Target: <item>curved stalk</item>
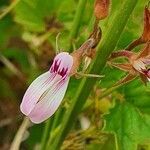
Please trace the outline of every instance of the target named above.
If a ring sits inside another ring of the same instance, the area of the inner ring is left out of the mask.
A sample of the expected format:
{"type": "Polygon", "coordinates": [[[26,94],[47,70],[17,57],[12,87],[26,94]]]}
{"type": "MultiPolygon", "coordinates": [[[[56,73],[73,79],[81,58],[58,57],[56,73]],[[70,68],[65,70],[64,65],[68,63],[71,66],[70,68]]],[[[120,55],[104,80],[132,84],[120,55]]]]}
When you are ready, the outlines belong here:
{"type": "Polygon", "coordinates": [[[3,13],[0,14],[0,19],[1,19],[7,15],[20,1],[21,0],[16,0],[10,4],[3,12],[3,13]]]}

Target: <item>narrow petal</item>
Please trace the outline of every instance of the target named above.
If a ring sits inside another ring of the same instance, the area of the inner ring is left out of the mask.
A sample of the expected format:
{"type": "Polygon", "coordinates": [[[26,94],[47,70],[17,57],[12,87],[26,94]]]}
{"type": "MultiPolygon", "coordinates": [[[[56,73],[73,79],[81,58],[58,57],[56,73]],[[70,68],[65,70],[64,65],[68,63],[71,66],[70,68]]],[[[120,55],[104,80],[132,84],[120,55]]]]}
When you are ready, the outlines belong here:
{"type": "Polygon", "coordinates": [[[143,59],[143,61],[146,65],[150,65],[150,59],[143,59]]]}
{"type": "Polygon", "coordinates": [[[146,66],[144,62],[142,60],[138,59],[139,60],[135,60],[133,63],[133,66],[136,71],[137,69],[137,71],[142,73],[142,70],[146,70],[146,66]]]}
{"type": "Polygon", "coordinates": [[[121,70],[129,72],[133,69],[132,68],[131,64],[126,63],[128,64],[118,63],[112,63],[112,62],[109,64],[121,70]]]}
{"type": "Polygon", "coordinates": [[[114,52],[112,53],[109,59],[111,60],[112,59],[122,57],[130,58],[135,55],[134,54],[134,53],[130,51],[126,50],[119,50],[121,51],[114,52]]]}
{"type": "Polygon", "coordinates": [[[41,75],[33,81],[29,87],[28,88],[24,95],[22,102],[20,106],[21,112],[26,115],[28,115],[32,110],[35,106],[42,94],[49,88],[51,84],[53,84],[52,80],[53,81],[54,81],[53,78],[54,78],[54,74],[51,74],[49,71],[41,75]]]}
{"type": "Polygon", "coordinates": [[[29,115],[30,120],[35,123],[40,123],[44,121],[54,114],[57,109],[59,106],[61,102],[62,101],[68,86],[69,78],[69,77],[64,80],[60,80],[60,81],[54,84],[44,93],[40,99],[40,100],[36,105],[29,115]]]}
{"type": "Polygon", "coordinates": [[[145,57],[149,55],[150,55],[150,43],[148,43],[144,49],[140,52],[137,58],[137,59],[145,57]]]}

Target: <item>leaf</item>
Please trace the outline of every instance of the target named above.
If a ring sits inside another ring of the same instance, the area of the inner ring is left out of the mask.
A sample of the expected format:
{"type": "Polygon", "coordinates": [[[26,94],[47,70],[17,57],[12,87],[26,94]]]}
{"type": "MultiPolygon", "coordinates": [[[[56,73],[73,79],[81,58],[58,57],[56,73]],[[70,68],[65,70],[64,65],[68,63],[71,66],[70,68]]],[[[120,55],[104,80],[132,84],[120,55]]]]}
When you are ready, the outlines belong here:
{"type": "Polygon", "coordinates": [[[49,16],[54,10],[56,2],[58,3],[57,1],[51,0],[45,0],[44,2],[41,0],[21,0],[17,6],[16,5],[15,12],[15,18],[16,22],[17,22],[23,25],[27,30],[34,31],[38,32],[45,31],[45,18],[49,16]]]}
{"type": "Polygon", "coordinates": [[[15,18],[16,22],[20,23],[20,24],[24,25],[25,28],[32,31],[44,31],[44,23],[40,15],[39,16],[40,8],[38,11],[37,3],[36,1],[32,2],[31,0],[22,0],[22,2],[21,0],[17,6],[16,5],[15,12],[15,18]]]}
{"type": "Polygon", "coordinates": [[[126,85],[119,90],[123,95],[125,100],[134,105],[134,106],[139,108],[140,110],[141,111],[145,113],[149,113],[150,115],[150,84],[147,85],[149,86],[145,86],[140,79],[139,80],[135,80],[130,83],[131,84],[126,85]]]}
{"type": "Polygon", "coordinates": [[[8,82],[2,78],[0,76],[0,97],[14,98],[15,98],[15,95],[12,91],[8,82]]]}
{"type": "Polygon", "coordinates": [[[143,115],[139,112],[137,108],[136,108],[132,105],[126,102],[122,102],[124,103],[118,104],[109,112],[111,113],[105,116],[104,117],[106,121],[106,125],[104,129],[104,131],[110,132],[115,134],[117,139],[116,140],[118,145],[118,149],[121,150],[136,150],[138,144],[141,144],[148,140],[149,142],[150,138],[150,116],[146,115],[143,115]]]}

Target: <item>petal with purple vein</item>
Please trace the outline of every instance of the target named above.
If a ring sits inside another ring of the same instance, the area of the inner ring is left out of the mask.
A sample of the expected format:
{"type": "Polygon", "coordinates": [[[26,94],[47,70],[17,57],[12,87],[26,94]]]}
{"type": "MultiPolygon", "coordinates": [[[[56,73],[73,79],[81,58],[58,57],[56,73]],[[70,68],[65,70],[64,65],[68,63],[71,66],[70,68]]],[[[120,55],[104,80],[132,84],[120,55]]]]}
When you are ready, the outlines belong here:
{"type": "Polygon", "coordinates": [[[54,114],[55,112],[58,108],[60,104],[63,99],[68,86],[68,83],[70,78],[69,77],[64,80],[61,80],[48,89],[42,96],[40,99],[40,100],[36,105],[29,115],[30,120],[35,123],[40,123],[44,121],[54,114]]]}

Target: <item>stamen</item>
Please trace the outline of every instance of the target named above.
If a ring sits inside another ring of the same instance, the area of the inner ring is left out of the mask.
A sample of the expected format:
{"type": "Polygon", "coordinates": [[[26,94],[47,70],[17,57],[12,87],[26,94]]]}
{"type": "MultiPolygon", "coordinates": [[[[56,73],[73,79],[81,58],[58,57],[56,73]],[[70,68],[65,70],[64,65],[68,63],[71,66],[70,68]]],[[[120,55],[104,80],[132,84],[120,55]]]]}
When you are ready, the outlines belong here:
{"type": "Polygon", "coordinates": [[[68,68],[65,69],[64,67],[62,70],[57,73],[63,77],[67,75],[68,68]]]}
{"type": "Polygon", "coordinates": [[[59,63],[57,59],[54,63],[54,72],[57,72],[61,62],[60,60],[59,63]]]}

